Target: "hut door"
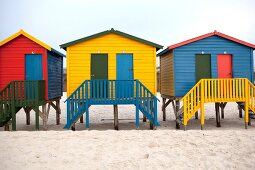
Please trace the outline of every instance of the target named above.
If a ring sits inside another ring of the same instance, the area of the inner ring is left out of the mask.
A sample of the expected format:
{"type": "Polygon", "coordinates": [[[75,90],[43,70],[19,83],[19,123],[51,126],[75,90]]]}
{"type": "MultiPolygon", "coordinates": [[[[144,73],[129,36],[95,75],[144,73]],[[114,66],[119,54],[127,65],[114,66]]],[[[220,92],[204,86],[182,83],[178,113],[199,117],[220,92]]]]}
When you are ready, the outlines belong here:
{"type": "MultiPolygon", "coordinates": [[[[106,54],[91,54],[91,80],[107,80],[108,78],[108,55],[106,54]]],[[[94,98],[99,98],[101,99],[108,96],[108,86],[107,82],[102,83],[96,81],[91,83],[92,92],[91,96],[94,98]]]]}
{"type": "Polygon", "coordinates": [[[117,87],[116,91],[117,97],[122,98],[122,97],[126,98],[133,97],[134,93],[134,89],[133,74],[133,55],[131,54],[117,54],[117,58],[116,61],[117,65],[116,72],[117,76],[117,80],[130,80],[128,81],[117,81],[117,87]]]}
{"type": "Polygon", "coordinates": [[[210,54],[197,54],[196,57],[196,64],[195,62],[196,68],[196,81],[197,83],[200,79],[207,78],[211,78],[211,59],[210,54]]]}
{"type": "Polygon", "coordinates": [[[42,55],[38,54],[27,54],[25,57],[25,79],[28,80],[42,80],[43,76],[42,71],[42,55]]]}
{"type": "Polygon", "coordinates": [[[217,56],[218,68],[218,78],[232,78],[232,57],[231,55],[227,55],[223,54],[224,55],[219,55],[217,56]]]}

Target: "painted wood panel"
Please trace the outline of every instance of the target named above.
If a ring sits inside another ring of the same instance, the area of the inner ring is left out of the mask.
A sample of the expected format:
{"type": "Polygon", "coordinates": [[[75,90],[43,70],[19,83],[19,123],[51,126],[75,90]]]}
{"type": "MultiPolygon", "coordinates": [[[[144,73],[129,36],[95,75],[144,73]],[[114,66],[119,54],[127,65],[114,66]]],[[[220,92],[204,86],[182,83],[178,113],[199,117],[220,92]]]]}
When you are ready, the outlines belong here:
{"type": "Polygon", "coordinates": [[[213,36],[208,38],[179,47],[173,50],[174,60],[174,65],[175,85],[174,83],[175,89],[175,96],[183,96],[194,86],[196,82],[195,69],[195,54],[201,54],[203,53],[211,55],[211,70],[212,78],[217,78],[218,76],[217,55],[226,53],[232,55],[233,68],[233,78],[247,78],[253,82],[253,56],[252,51],[250,48],[217,36],[213,36]]]}
{"type": "Polygon", "coordinates": [[[160,93],[164,95],[173,96],[174,96],[174,70],[173,55],[172,51],[168,53],[167,54],[160,57],[160,85],[161,85],[160,89],[160,93]]]}
{"type": "Polygon", "coordinates": [[[151,91],[156,95],[156,48],[151,46],[147,45],[141,43],[112,33],[80,43],[67,47],[67,92],[69,96],[84,80],[90,80],[90,67],[91,59],[90,57],[92,53],[103,53],[108,54],[108,80],[116,80],[116,54],[127,53],[133,54],[134,79],[138,79],[151,91]]]}
{"type": "Polygon", "coordinates": [[[62,87],[63,81],[63,58],[54,54],[53,53],[48,51],[48,81],[49,79],[48,88],[48,98],[51,99],[53,99],[62,96],[63,86],[62,87]]]}
{"type": "Polygon", "coordinates": [[[47,100],[48,98],[48,81],[47,60],[47,50],[41,46],[22,35],[21,35],[16,38],[8,42],[0,47],[0,90],[3,88],[13,80],[24,80],[25,78],[25,54],[41,54],[42,56],[43,75],[43,79],[44,79],[46,84],[45,95],[47,100]]]}

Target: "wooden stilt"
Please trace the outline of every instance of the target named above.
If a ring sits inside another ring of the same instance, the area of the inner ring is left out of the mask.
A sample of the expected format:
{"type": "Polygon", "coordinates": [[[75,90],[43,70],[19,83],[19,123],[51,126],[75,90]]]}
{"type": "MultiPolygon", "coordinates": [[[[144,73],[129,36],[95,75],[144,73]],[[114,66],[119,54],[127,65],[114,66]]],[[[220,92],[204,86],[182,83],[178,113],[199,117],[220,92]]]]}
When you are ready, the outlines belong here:
{"type": "Polygon", "coordinates": [[[151,121],[150,124],[150,129],[153,130],[154,130],[155,127],[153,123],[151,121]]]}
{"type": "Polygon", "coordinates": [[[166,121],[166,107],[165,106],[166,98],[163,98],[162,105],[163,119],[163,121],[166,121]]]}
{"type": "MultiPolygon", "coordinates": [[[[180,104],[179,100],[176,100],[175,103],[175,108],[176,114],[177,114],[180,108],[180,104]]],[[[180,125],[176,120],[176,129],[180,129],[180,125]]],[[[185,127],[184,126],[184,128],[185,128],[185,127]]]]}
{"type": "Polygon", "coordinates": [[[56,109],[57,107],[56,112],[56,124],[59,125],[60,125],[60,116],[61,112],[60,105],[60,99],[56,100],[56,109]]]}
{"type": "Polygon", "coordinates": [[[31,108],[27,107],[23,107],[24,112],[25,110],[26,116],[26,125],[30,125],[30,114],[31,108]]]}
{"type": "Polygon", "coordinates": [[[227,103],[228,102],[221,102],[220,104],[221,112],[221,116],[223,120],[224,118],[224,109],[227,103]]]}
{"type": "Polygon", "coordinates": [[[243,111],[241,107],[239,106],[238,105],[239,114],[239,118],[242,118],[242,111],[243,111]]]}
{"type": "Polygon", "coordinates": [[[113,108],[114,106],[114,129],[117,130],[119,129],[118,124],[119,124],[118,119],[118,105],[114,105],[113,108]]]}
{"type": "Polygon", "coordinates": [[[39,130],[39,106],[35,106],[35,113],[36,111],[35,118],[36,130],[39,130]]]}
{"type": "Polygon", "coordinates": [[[75,125],[74,123],[71,127],[71,130],[74,131],[75,131],[75,125]]]}
{"type": "Polygon", "coordinates": [[[198,112],[199,111],[195,112],[195,119],[198,119],[198,112]]]}
{"type": "Polygon", "coordinates": [[[46,125],[47,127],[47,117],[46,113],[47,115],[46,110],[46,104],[44,105],[42,105],[42,113],[43,125],[43,129],[46,130],[47,129],[46,125]]]}
{"type": "Polygon", "coordinates": [[[83,114],[80,118],[80,123],[84,123],[84,121],[83,118],[84,120],[83,116],[83,114]]]}
{"type": "Polygon", "coordinates": [[[7,122],[4,126],[4,131],[9,131],[9,123],[7,122]]]}
{"type": "Polygon", "coordinates": [[[143,122],[146,122],[147,120],[145,115],[143,113],[143,122]]]}
{"type": "Polygon", "coordinates": [[[220,115],[219,110],[220,104],[219,103],[215,103],[216,119],[216,127],[221,127],[220,119],[220,115]]]}

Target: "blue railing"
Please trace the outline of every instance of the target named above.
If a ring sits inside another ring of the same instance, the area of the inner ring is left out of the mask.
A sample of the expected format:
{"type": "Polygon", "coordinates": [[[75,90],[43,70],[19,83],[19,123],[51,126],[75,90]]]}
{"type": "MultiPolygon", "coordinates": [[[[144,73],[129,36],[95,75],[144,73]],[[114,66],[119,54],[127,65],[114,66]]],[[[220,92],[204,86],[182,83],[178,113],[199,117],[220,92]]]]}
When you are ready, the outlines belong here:
{"type": "Polygon", "coordinates": [[[75,123],[84,112],[86,113],[86,127],[89,128],[89,107],[92,105],[109,105],[128,104],[132,104],[136,105],[136,127],[139,128],[139,109],[150,121],[150,122],[157,126],[159,125],[157,119],[157,99],[155,95],[148,90],[139,80],[86,80],[66,99],[67,105],[67,123],[65,128],[70,128],[71,125],[75,123]]]}

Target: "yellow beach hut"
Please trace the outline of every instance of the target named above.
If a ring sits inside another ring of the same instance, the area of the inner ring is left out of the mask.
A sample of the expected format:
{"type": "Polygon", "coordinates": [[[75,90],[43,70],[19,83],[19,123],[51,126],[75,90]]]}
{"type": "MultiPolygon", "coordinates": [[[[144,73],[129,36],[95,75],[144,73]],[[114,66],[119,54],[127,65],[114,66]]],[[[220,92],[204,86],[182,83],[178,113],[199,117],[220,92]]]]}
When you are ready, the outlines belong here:
{"type": "Polygon", "coordinates": [[[134,36],[117,30],[112,29],[60,45],[60,47],[67,51],[67,121],[66,128],[74,127],[75,122],[86,113],[86,128],[89,128],[89,107],[92,105],[114,105],[114,125],[115,129],[118,129],[118,120],[117,105],[124,104],[134,104],[136,107],[136,127],[139,128],[139,111],[141,111],[145,117],[149,119],[152,126],[158,125],[157,118],[157,113],[156,109],[157,105],[156,90],[156,52],[163,47],[157,44],[134,36]]]}

